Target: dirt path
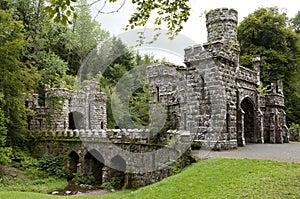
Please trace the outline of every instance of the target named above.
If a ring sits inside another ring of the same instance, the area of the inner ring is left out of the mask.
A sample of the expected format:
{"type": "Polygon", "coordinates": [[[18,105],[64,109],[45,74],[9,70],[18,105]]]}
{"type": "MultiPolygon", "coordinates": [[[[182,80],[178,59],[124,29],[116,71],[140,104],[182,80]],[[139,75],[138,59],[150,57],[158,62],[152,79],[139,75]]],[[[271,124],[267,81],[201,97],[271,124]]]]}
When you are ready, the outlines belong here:
{"type": "Polygon", "coordinates": [[[248,145],[244,147],[240,147],[236,150],[224,151],[218,152],[220,151],[207,151],[201,150],[193,151],[193,154],[201,159],[212,158],[239,158],[260,159],[273,160],[291,162],[300,162],[300,143],[289,143],[287,144],[248,144],[248,145]]]}
{"type": "Polygon", "coordinates": [[[101,195],[107,194],[112,192],[111,191],[105,190],[93,190],[95,191],[91,191],[83,193],[78,193],[72,196],[95,196],[98,195],[96,196],[101,195]]]}

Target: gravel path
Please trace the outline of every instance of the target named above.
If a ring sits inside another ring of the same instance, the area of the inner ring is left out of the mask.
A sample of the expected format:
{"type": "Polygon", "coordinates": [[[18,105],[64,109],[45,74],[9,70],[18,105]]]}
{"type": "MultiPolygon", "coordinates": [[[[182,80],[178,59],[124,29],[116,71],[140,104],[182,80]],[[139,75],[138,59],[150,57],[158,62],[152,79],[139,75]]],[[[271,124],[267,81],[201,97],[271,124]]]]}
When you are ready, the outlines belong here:
{"type": "Polygon", "coordinates": [[[243,147],[239,147],[239,148],[235,150],[223,151],[211,151],[197,150],[193,151],[193,154],[201,159],[212,158],[241,158],[258,159],[273,160],[291,162],[300,162],[300,143],[288,143],[284,144],[247,144],[247,146],[243,147]]]}

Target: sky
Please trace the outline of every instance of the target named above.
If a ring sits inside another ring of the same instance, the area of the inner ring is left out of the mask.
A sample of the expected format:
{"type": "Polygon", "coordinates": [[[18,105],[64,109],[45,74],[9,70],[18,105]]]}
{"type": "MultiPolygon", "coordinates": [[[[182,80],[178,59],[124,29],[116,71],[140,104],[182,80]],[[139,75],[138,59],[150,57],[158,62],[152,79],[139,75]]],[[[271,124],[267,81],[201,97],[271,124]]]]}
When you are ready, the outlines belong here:
{"type": "MultiPolygon", "coordinates": [[[[205,23],[205,18],[203,13],[212,9],[224,7],[236,9],[238,13],[239,22],[243,20],[243,18],[252,13],[257,9],[261,7],[271,7],[276,6],[283,10],[287,15],[289,17],[293,17],[299,10],[300,12],[299,0],[238,0],[211,0],[207,1],[195,0],[190,0],[189,2],[191,9],[191,14],[188,21],[182,26],[184,27],[180,34],[185,37],[193,41],[192,43],[188,42],[185,44],[180,43],[180,48],[182,48],[182,52],[178,54],[182,54],[185,47],[181,46],[184,45],[202,44],[206,42],[207,35],[205,23]]],[[[103,1],[93,5],[92,10],[92,16],[101,24],[102,28],[108,30],[111,34],[116,36],[123,35],[125,31],[124,29],[130,16],[135,10],[134,6],[131,4],[131,0],[124,0],[125,4],[122,7],[123,1],[123,0],[119,0],[113,4],[106,4],[102,11],[107,12],[113,11],[117,9],[122,6],[118,12],[107,14],[97,14],[97,10],[103,6],[103,1]]],[[[152,28],[155,27],[151,24],[152,18],[146,28],[152,28]]],[[[177,45],[176,41],[169,42],[174,44],[172,46],[177,45]]],[[[160,42],[168,38],[165,37],[164,36],[160,42]]],[[[173,51],[173,49],[167,49],[167,51],[173,51]]],[[[153,54],[158,54],[154,52],[153,54]]]]}

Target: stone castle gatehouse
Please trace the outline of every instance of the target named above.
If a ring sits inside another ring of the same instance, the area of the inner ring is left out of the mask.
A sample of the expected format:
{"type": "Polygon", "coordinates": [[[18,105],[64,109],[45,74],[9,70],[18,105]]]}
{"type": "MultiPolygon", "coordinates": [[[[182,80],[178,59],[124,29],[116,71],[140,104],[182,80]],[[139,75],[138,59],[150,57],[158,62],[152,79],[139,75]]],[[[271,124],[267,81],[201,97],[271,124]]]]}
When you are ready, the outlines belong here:
{"type": "Polygon", "coordinates": [[[178,128],[186,130],[190,130],[194,137],[194,141],[201,142],[203,146],[219,150],[226,149],[235,148],[239,146],[245,146],[246,143],[281,143],[289,141],[289,136],[284,109],[284,98],[282,81],[280,80],[275,84],[271,84],[271,92],[266,94],[260,94],[258,88],[260,84],[260,57],[253,54],[253,66],[254,70],[249,69],[239,65],[239,46],[237,40],[237,27],[238,19],[236,10],[223,8],[210,11],[206,16],[206,25],[208,32],[208,39],[207,43],[186,48],[185,51],[185,67],[179,67],[171,69],[167,69],[160,65],[148,67],[148,76],[153,93],[156,97],[156,101],[164,104],[168,106],[168,110],[176,117],[180,124],[178,128]],[[183,89],[178,86],[178,82],[186,81],[186,87],[183,89]],[[178,76],[185,77],[185,80],[178,80],[178,76]],[[181,108],[185,104],[190,104],[185,108],[181,108]],[[171,83],[176,79],[177,85],[171,83]],[[219,112],[213,109],[220,109],[219,112]]]}

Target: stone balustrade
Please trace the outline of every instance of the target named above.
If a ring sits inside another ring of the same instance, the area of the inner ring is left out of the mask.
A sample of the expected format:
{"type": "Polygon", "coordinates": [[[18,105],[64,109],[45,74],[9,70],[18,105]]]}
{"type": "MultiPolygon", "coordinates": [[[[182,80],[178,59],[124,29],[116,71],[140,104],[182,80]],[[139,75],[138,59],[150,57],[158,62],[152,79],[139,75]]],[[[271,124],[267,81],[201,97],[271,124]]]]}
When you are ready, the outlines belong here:
{"type": "MultiPolygon", "coordinates": [[[[85,141],[90,139],[93,140],[97,139],[97,141],[103,140],[104,141],[111,141],[115,143],[124,143],[133,141],[139,143],[144,143],[142,144],[150,143],[151,138],[152,138],[157,134],[152,132],[148,129],[105,129],[107,130],[101,129],[77,129],[73,130],[48,130],[32,131],[32,134],[39,133],[43,138],[48,139],[65,139],[69,140],[74,139],[81,139],[85,141]]],[[[172,130],[168,130],[163,136],[166,140],[170,140],[174,138],[181,142],[191,142],[191,137],[189,131],[172,130]]]]}

